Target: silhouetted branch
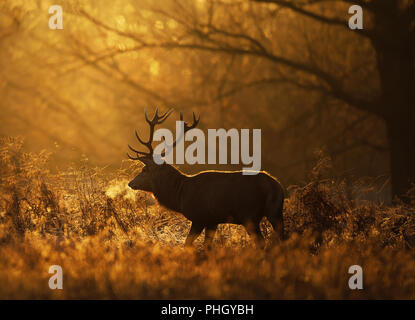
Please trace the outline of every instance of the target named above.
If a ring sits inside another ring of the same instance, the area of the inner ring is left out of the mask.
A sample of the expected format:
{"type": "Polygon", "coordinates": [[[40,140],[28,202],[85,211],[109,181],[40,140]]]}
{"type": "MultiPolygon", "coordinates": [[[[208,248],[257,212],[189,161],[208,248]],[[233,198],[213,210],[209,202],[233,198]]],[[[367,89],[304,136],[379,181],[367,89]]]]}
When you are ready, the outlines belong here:
{"type": "MultiPolygon", "coordinates": [[[[124,50],[118,50],[114,52],[103,57],[96,57],[96,53],[95,53],[85,44],[76,39],[73,39],[74,43],[75,43],[89,54],[94,58],[91,59],[82,54],[80,49],[72,53],[76,56],[87,65],[91,66],[99,71],[109,77],[113,77],[113,75],[110,71],[114,72],[119,75],[122,81],[131,87],[140,92],[144,93],[149,96],[167,105],[171,105],[171,103],[154,91],[146,88],[129,77],[128,74],[121,70],[118,65],[114,64],[110,64],[106,63],[106,67],[111,70],[107,70],[101,66],[98,62],[114,56],[117,54],[124,53],[124,50]]],[[[134,48],[139,51],[144,45],[146,48],[150,48],[143,44],[140,48],[134,48]]]]}
{"type": "MultiPolygon", "coordinates": [[[[305,6],[314,4],[318,3],[327,2],[318,0],[305,2],[301,1],[277,0],[251,0],[255,2],[266,3],[272,3],[291,10],[302,15],[313,19],[317,21],[331,25],[344,26],[342,27],[348,28],[348,24],[346,19],[333,18],[324,16],[311,11],[306,9],[305,6]]],[[[370,38],[374,38],[374,34],[371,30],[365,29],[360,30],[354,30],[359,34],[366,37],[370,38]]],[[[360,4],[366,7],[369,5],[361,1],[352,1],[356,4],[360,4]]]]}
{"type": "MultiPolygon", "coordinates": [[[[156,43],[146,42],[135,35],[131,33],[119,32],[115,29],[92,17],[85,12],[81,14],[99,26],[133,40],[139,39],[139,46],[134,49],[138,50],[155,48],[174,49],[199,50],[216,53],[221,53],[233,55],[243,55],[252,56],[265,59],[279,65],[282,65],[317,77],[327,85],[315,86],[314,89],[329,93],[334,97],[343,101],[352,106],[378,115],[383,116],[382,110],[379,110],[376,103],[360,98],[355,97],[343,89],[339,80],[327,72],[315,66],[293,60],[282,56],[276,55],[266,49],[264,45],[258,40],[248,35],[236,33],[210,26],[204,25],[206,31],[202,31],[203,25],[197,28],[193,27],[190,31],[194,35],[208,44],[190,42],[186,43],[175,41],[168,41],[156,43]],[[219,41],[210,37],[214,34],[222,34],[227,39],[242,39],[247,40],[250,45],[248,48],[233,45],[225,41],[219,41]]],[[[127,75],[120,70],[114,70],[118,73],[121,74],[125,82],[142,91],[153,96],[159,100],[163,100],[161,97],[129,79],[127,75]]],[[[100,67],[93,61],[87,60],[86,62],[100,69],[100,67]]],[[[284,5],[288,5],[288,1],[281,1],[284,5]]],[[[112,56],[118,53],[113,52],[108,56],[112,56]]],[[[294,4],[290,4],[289,9],[294,4]]],[[[279,2],[279,0],[274,1],[279,2]]],[[[122,53],[122,51],[117,52],[122,53]]]]}

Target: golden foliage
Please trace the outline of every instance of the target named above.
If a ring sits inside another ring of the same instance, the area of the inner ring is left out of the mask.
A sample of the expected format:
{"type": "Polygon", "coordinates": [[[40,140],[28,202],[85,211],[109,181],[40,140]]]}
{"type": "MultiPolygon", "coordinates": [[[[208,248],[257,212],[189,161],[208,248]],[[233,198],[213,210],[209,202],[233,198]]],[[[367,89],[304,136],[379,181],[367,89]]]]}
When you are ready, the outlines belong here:
{"type": "Polygon", "coordinates": [[[0,192],[0,298],[15,299],[23,298],[70,299],[96,298],[155,299],[171,298],[242,299],[276,299],[398,298],[415,299],[415,261],[413,252],[415,224],[415,211],[413,207],[398,203],[393,207],[367,202],[359,202],[348,198],[345,183],[321,178],[316,174],[314,180],[304,187],[295,187],[286,201],[284,214],[289,239],[266,251],[257,250],[248,235],[241,227],[222,225],[216,235],[214,248],[207,252],[200,249],[202,235],[198,240],[195,248],[182,248],[190,223],[179,215],[162,208],[149,195],[138,192],[132,193],[125,185],[136,169],[134,162],[112,173],[89,167],[87,158],[65,171],[51,173],[45,168],[48,154],[30,154],[22,152],[22,138],[1,140],[0,151],[0,192]],[[353,291],[348,288],[348,267],[355,264],[362,266],[364,271],[364,290],[353,291]],[[48,288],[49,265],[62,265],[64,275],[63,290],[52,290],[48,288]]]}

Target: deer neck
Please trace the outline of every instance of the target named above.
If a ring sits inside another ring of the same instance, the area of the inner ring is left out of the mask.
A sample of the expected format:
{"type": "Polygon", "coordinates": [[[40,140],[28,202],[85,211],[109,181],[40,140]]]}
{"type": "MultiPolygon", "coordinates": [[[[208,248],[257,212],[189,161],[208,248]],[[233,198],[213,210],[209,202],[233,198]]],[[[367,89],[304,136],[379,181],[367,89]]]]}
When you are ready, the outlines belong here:
{"type": "Polygon", "coordinates": [[[180,171],[169,165],[165,165],[165,167],[161,168],[158,173],[154,176],[153,181],[153,193],[156,198],[160,204],[171,210],[179,212],[181,211],[181,195],[183,183],[185,176],[180,171]]]}

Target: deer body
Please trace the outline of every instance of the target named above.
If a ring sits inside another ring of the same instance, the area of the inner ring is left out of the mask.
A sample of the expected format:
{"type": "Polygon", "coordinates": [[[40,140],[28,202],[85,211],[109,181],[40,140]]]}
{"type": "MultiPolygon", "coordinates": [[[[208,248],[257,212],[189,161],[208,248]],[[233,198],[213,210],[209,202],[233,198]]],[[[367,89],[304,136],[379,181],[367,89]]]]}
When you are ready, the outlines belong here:
{"type": "MultiPolygon", "coordinates": [[[[151,156],[138,156],[141,153],[130,147],[133,151],[137,153],[137,158],[132,158],[146,164],[142,170],[129,184],[132,189],[152,192],[159,203],[167,208],[181,213],[192,222],[191,230],[186,240],[186,245],[190,245],[197,236],[206,228],[205,245],[209,246],[212,240],[218,224],[225,223],[241,224],[246,226],[253,225],[255,231],[263,246],[263,239],[259,224],[264,215],[273,226],[280,239],[284,238],[283,213],[282,215],[284,197],[283,189],[279,182],[266,172],[260,172],[255,175],[243,175],[241,171],[226,172],[222,171],[206,171],[193,175],[184,174],[169,164],[156,164],[151,156]]],[[[157,111],[152,123],[157,122],[157,111]]],[[[146,145],[151,144],[150,140],[146,145]]]]}

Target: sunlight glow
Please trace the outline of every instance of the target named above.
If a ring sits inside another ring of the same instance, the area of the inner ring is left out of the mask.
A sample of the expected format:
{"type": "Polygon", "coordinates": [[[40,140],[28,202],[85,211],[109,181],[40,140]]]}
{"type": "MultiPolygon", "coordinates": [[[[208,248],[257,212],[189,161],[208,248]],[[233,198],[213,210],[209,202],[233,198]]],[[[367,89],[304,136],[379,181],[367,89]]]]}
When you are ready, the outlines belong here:
{"type": "Polygon", "coordinates": [[[159,73],[159,62],[154,60],[152,62],[151,60],[150,66],[150,70],[151,74],[157,76],[159,73]]]}

